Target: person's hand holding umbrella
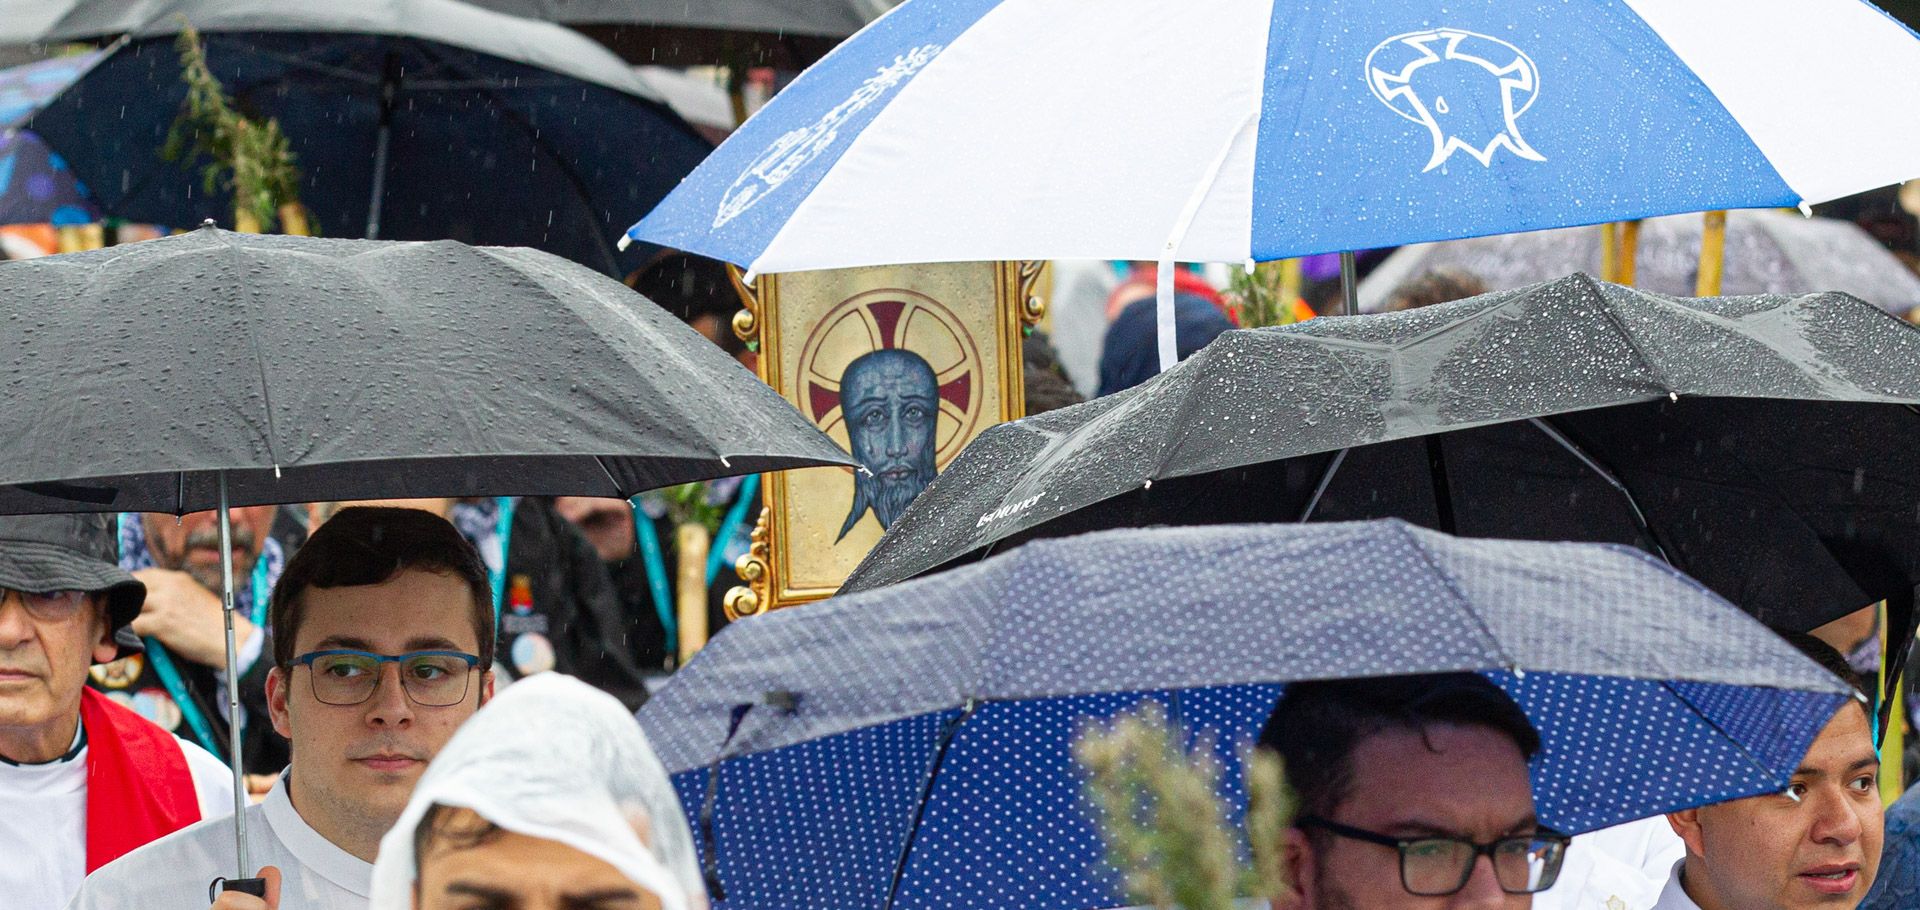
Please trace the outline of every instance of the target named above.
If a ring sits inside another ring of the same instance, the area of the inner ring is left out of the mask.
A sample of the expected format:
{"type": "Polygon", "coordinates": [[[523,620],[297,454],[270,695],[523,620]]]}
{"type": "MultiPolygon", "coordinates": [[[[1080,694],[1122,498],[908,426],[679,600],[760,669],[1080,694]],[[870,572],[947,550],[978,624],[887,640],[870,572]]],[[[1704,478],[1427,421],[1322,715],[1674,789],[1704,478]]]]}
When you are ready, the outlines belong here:
{"type": "MultiPolygon", "coordinates": [[[[187,659],[206,666],[220,667],[225,659],[225,629],[222,603],[218,594],[209,590],[185,571],[151,568],[134,571],[134,576],[147,585],[147,597],[141,612],[131,626],[138,635],[157,639],[187,659]]],[[[238,641],[245,641],[256,628],[245,616],[234,616],[234,633],[238,641]]]]}

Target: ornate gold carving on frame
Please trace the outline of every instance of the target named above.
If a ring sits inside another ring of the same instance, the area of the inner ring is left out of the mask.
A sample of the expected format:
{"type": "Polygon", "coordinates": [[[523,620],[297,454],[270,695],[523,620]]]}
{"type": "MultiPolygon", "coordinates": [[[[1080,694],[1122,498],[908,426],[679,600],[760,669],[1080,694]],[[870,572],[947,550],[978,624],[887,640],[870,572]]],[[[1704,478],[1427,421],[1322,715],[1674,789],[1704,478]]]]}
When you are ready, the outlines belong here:
{"type": "MultiPolygon", "coordinates": [[[[730,620],[832,596],[834,589],[789,587],[783,569],[787,485],[782,474],[773,473],[762,484],[763,510],[752,532],[749,551],[736,562],[736,569],[744,584],[730,589],[722,603],[730,620]]],[[[1047,264],[1044,260],[981,264],[994,269],[995,303],[1000,359],[996,366],[1002,391],[998,417],[1001,422],[1024,416],[1024,364],[1020,344],[1027,330],[1045,317],[1045,302],[1038,292],[1047,264]]],[[[737,269],[729,265],[729,273],[744,305],[730,323],[737,336],[759,354],[759,376],[784,395],[790,394],[775,373],[780,369],[782,340],[778,330],[779,276],[759,276],[749,283],[737,269]]]]}

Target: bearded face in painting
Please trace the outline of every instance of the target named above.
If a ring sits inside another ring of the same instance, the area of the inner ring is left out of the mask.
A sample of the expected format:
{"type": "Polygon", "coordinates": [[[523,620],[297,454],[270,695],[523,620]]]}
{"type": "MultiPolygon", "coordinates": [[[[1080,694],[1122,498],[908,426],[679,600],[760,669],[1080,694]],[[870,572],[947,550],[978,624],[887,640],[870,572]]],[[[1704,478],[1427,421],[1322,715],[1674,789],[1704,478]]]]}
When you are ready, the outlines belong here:
{"type": "Polygon", "coordinates": [[[837,540],[844,537],[870,508],[882,528],[887,529],[936,475],[936,435],[938,412],[937,376],[922,356],[904,349],[882,349],[863,355],[849,364],[842,377],[840,399],[854,458],[867,469],[854,474],[855,489],[851,509],[837,540]]]}

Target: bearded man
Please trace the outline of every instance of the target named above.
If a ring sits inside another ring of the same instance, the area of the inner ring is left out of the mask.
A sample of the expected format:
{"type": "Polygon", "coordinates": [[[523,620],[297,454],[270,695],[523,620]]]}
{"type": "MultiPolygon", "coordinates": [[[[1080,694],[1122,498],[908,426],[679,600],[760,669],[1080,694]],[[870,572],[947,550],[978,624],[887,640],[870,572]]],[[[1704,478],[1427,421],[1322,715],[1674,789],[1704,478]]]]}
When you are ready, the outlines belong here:
{"type": "Polygon", "coordinates": [[[904,349],[881,349],[856,358],[843,372],[840,399],[853,456],[866,468],[854,474],[855,489],[852,507],[836,540],[843,539],[870,509],[883,530],[889,528],[937,474],[938,383],[934,371],[922,356],[904,349]]]}

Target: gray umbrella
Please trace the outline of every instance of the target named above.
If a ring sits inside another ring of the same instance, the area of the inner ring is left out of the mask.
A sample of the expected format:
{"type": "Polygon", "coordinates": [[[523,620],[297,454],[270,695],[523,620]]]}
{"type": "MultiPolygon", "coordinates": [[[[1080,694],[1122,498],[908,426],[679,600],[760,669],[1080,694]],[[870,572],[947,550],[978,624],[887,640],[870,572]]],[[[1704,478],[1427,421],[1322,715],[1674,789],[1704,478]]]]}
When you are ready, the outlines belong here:
{"type": "Polygon", "coordinates": [[[574,25],[645,25],[806,35],[840,38],[850,35],[894,5],[890,0],[469,0],[480,6],[521,16],[574,25]]]}
{"type": "Polygon", "coordinates": [[[1400,313],[1314,320],[1286,327],[1228,332],[1190,359],[1135,389],[989,429],[965,449],[894,524],[848,581],[847,590],[866,590],[1034,537],[1165,523],[1334,520],[1393,516],[1469,536],[1617,542],[1655,552],[1771,625],[1805,630],[1882,599],[1911,605],[1920,562],[1920,330],[1847,295],[1678,299],[1576,277],[1400,313]]]}
{"type": "MultiPolygon", "coordinates": [[[[1903,313],[1920,304],[1920,278],[1866,231],[1852,222],[1829,218],[1809,218],[1779,210],[1741,210],[1728,212],[1723,290],[1726,295],[1785,294],[1840,290],[1892,312],[1903,313]]],[[[1599,273],[1602,263],[1602,230],[1590,226],[1411,245],[1390,254],[1358,287],[1362,312],[1382,311],[1396,288],[1435,269],[1457,269],[1483,282],[1487,290],[1512,289],[1578,272],[1599,273]]],[[[1689,296],[1695,291],[1703,221],[1697,214],[1648,219],[1642,227],[1637,248],[1635,286],[1662,293],[1689,296]]]]}
{"type": "MultiPolygon", "coordinates": [[[[0,305],[13,340],[0,355],[0,482],[0,512],[220,510],[231,666],[233,601],[227,509],[235,505],[325,500],[523,494],[573,494],[625,498],[660,485],[810,465],[854,463],[766,385],[698,334],[620,283],[550,254],[518,248],[476,248],[450,241],[403,243],[235,234],[208,227],[189,234],[89,252],[0,264],[0,305]]],[[[239,770],[239,719],[231,716],[233,766],[239,770]]],[[[230,708],[237,715],[237,673],[227,673],[230,708]]],[[[251,873],[241,844],[240,876],[251,873]]]]}

